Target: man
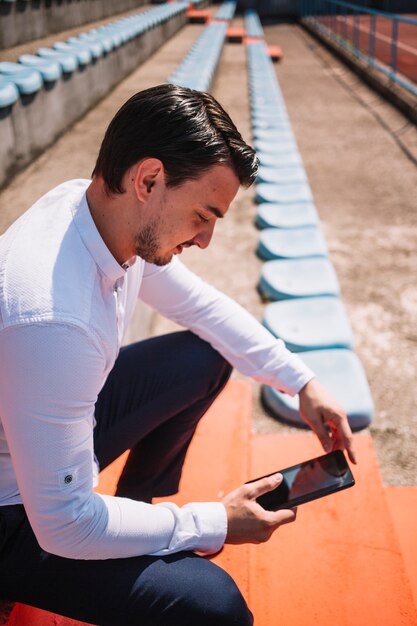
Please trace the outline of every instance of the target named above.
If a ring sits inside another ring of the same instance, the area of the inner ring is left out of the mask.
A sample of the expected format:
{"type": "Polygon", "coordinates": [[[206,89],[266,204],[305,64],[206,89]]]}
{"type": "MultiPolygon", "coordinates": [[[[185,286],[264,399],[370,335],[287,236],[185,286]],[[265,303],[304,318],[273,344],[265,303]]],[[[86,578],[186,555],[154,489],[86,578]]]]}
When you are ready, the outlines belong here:
{"type": "Polygon", "coordinates": [[[228,380],[233,365],[252,377],[300,397],[301,412],[327,449],[344,447],[354,461],[351,434],[345,415],[298,359],[235,302],[202,281],[182,265],[177,257],[188,246],[208,247],[216,221],[224,217],[240,185],[249,186],[256,176],[256,157],[221,106],[209,95],[166,84],[136,94],[118,112],[106,132],[91,181],[69,181],[47,193],[2,236],[0,243],[0,368],[0,587],[2,596],[99,625],[251,625],[253,617],[230,576],[200,555],[215,553],[224,543],[265,542],[278,527],[295,519],[295,511],[266,512],[256,503],[257,496],[275,487],[281,478],[277,475],[236,489],[220,502],[191,503],[181,508],[168,501],[154,506],[151,498],[177,492],[184,457],[197,423],[228,380]],[[120,350],[122,338],[138,296],[163,314],[188,328],[184,331],[138,343],[120,350]],[[114,498],[93,492],[97,473],[125,450],[131,450],[114,498]]]}

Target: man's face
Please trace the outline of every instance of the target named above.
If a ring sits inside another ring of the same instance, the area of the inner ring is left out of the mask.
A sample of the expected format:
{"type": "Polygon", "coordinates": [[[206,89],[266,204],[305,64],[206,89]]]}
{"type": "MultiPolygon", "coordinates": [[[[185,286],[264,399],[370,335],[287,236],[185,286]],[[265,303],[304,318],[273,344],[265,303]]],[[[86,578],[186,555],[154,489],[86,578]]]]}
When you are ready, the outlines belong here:
{"type": "Polygon", "coordinates": [[[135,235],[135,253],[146,261],[161,266],[169,263],[174,254],[180,254],[184,248],[196,245],[203,249],[209,245],[217,219],[222,218],[226,213],[239,188],[239,180],[231,168],[225,165],[218,165],[213,167],[197,179],[189,181],[175,188],[169,188],[164,184],[155,186],[150,195],[145,219],[135,235]]]}

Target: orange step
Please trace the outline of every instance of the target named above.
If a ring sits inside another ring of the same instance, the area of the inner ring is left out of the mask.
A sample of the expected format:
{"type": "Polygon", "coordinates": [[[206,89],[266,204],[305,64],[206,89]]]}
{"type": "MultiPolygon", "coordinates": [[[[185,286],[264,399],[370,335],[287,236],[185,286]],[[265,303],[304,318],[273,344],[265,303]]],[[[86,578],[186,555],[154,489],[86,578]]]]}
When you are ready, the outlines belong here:
{"type": "Polygon", "coordinates": [[[16,604],[9,620],[6,626],[91,626],[91,625],[64,617],[36,608],[20,604],[16,604]]]}
{"type": "Polygon", "coordinates": [[[268,45],[267,48],[268,54],[272,61],[274,62],[278,62],[282,60],[283,56],[283,52],[279,45],[268,45]]]}
{"type": "MultiPolygon", "coordinates": [[[[360,464],[352,469],[357,483],[353,488],[299,507],[296,523],[281,527],[268,543],[250,548],[249,604],[256,618],[256,626],[335,626],[417,626],[417,615],[400,548],[395,535],[371,439],[368,435],[357,435],[355,439],[360,464]]],[[[253,437],[251,445],[251,473],[255,478],[323,453],[313,434],[298,435],[261,435],[253,437]]]]}
{"type": "MultiPolygon", "coordinates": [[[[168,500],[180,505],[194,501],[218,501],[223,495],[245,482],[249,477],[249,453],[252,403],[250,385],[242,381],[231,381],[206,414],[198,427],[186,457],[179,493],[168,498],[156,498],[155,503],[168,500]]],[[[233,577],[243,594],[248,598],[249,560],[249,546],[235,546],[227,545],[212,561],[225,569],[233,577]]],[[[127,455],[126,453],[100,473],[100,481],[96,491],[113,494],[127,455]]]]}
{"type": "Polygon", "coordinates": [[[206,24],[211,21],[211,15],[210,11],[206,10],[200,10],[193,8],[187,8],[186,14],[190,23],[201,23],[206,24]]]}
{"type": "Polygon", "coordinates": [[[227,30],[226,34],[226,38],[229,43],[242,43],[246,36],[246,32],[244,28],[230,27],[227,30]]]}
{"type": "MultiPolygon", "coordinates": [[[[249,452],[252,402],[250,385],[242,381],[231,381],[209,410],[200,424],[186,458],[179,494],[168,499],[180,505],[194,501],[217,501],[225,494],[247,481],[249,476],[249,452]]],[[[226,570],[234,579],[246,599],[248,598],[249,562],[249,546],[226,545],[222,551],[212,559],[215,563],[226,570]]]]}
{"type": "Polygon", "coordinates": [[[386,491],[387,499],[397,538],[402,552],[406,570],[411,586],[415,605],[417,608],[417,499],[417,486],[405,487],[397,486],[395,487],[386,487],[386,491]]]}

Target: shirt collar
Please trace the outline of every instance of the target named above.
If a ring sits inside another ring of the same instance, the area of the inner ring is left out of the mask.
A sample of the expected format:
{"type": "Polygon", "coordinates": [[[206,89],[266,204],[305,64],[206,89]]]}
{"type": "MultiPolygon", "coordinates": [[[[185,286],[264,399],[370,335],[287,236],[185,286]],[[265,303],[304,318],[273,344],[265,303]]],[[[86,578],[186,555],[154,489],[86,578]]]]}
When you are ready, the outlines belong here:
{"type": "Polygon", "coordinates": [[[126,269],[119,264],[106,245],[97,228],[92,217],[88,204],[85,190],[81,197],[72,207],[74,222],[84,244],[100,269],[112,282],[117,280],[125,275],[126,269]]]}

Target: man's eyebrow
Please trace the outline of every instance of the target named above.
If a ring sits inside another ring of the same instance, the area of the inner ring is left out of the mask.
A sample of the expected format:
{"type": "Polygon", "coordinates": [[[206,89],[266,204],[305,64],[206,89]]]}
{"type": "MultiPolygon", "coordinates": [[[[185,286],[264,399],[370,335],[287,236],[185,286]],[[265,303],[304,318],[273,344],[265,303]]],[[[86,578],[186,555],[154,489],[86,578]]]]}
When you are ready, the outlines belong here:
{"type": "Polygon", "coordinates": [[[216,207],[214,207],[210,205],[205,205],[204,208],[214,214],[217,218],[221,219],[224,218],[224,214],[216,207]]]}

